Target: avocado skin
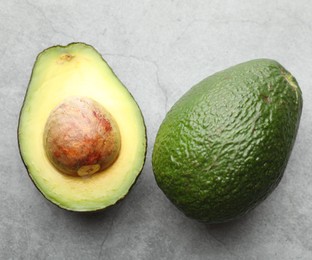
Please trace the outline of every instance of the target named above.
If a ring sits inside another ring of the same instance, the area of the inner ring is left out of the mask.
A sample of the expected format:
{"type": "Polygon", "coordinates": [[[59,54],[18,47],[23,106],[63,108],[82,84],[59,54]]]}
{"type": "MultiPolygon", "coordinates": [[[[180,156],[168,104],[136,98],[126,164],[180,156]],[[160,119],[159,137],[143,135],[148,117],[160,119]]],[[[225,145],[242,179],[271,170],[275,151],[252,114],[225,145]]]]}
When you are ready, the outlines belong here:
{"type": "MultiPolygon", "coordinates": [[[[106,62],[100,53],[92,46],[83,42],[72,42],[66,45],[54,45],[47,48],[40,52],[37,56],[33,66],[27,88],[25,93],[23,102],[20,111],[18,119],[17,132],[17,141],[20,157],[31,181],[39,192],[48,202],[61,209],[70,212],[74,212],[74,213],[83,215],[90,214],[94,214],[102,212],[115,206],[123,201],[131,191],[137,182],[143,170],[146,161],[148,137],[147,136],[146,124],[141,110],[139,108],[142,119],[144,127],[145,138],[146,142],[144,156],[144,160],[140,169],[133,183],[129,188],[128,193],[126,194],[113,204],[110,205],[104,208],[96,209],[98,210],[80,211],[72,210],[64,207],[58,204],[53,202],[48,198],[45,195],[38,187],[36,183],[31,176],[27,165],[22,155],[19,136],[21,134],[19,133],[21,117],[26,98],[29,90],[30,83],[33,77],[35,67],[34,65],[38,62],[39,58],[51,49],[57,48],[62,48],[66,49],[73,45],[82,45],[93,48],[94,51],[98,53],[104,62],[106,62]]],[[[122,86],[127,89],[128,93],[132,98],[137,105],[139,107],[137,102],[130,91],[129,91],[125,85],[122,86]]],[[[110,69],[116,78],[118,78],[112,68],[108,65],[110,69]]]]}
{"type": "Polygon", "coordinates": [[[239,217],[253,209],[271,193],[281,180],[295,140],[302,110],[302,98],[301,91],[294,77],[277,62],[273,60],[259,59],[246,62],[229,68],[205,79],[189,90],[169,111],[161,125],[156,137],[152,158],[153,170],[157,184],[173,204],[188,216],[192,218],[210,223],[217,223],[229,221],[239,217]]]}

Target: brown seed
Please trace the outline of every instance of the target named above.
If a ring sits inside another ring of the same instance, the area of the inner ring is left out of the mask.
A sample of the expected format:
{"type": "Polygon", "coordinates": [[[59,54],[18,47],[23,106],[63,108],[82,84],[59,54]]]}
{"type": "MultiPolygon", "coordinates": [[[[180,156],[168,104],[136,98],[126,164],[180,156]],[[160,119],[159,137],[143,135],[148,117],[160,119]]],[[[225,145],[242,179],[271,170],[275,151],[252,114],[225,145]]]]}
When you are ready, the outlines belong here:
{"type": "Polygon", "coordinates": [[[78,176],[88,176],[105,169],[111,165],[117,158],[120,150],[121,144],[120,132],[116,123],[112,116],[98,103],[90,98],[82,97],[71,97],[66,99],[52,111],[45,125],[44,138],[44,143],[46,154],[51,162],[60,172],[71,175],[78,176]]]}

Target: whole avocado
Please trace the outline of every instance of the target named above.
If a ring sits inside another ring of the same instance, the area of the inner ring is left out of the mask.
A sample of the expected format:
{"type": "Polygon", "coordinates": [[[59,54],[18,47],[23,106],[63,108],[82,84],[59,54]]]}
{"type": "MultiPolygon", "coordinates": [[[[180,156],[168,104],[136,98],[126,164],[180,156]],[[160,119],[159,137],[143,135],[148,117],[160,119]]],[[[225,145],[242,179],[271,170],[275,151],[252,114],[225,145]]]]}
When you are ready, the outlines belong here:
{"type": "Polygon", "coordinates": [[[276,61],[267,59],[259,59],[250,61],[229,68],[205,79],[193,87],[171,108],[161,125],[156,138],[152,158],[153,170],[158,185],[173,204],[188,216],[209,223],[218,223],[232,220],[243,215],[255,207],[271,193],[281,180],[289,158],[296,136],[302,109],[302,98],[301,91],[294,77],[276,61]]]}

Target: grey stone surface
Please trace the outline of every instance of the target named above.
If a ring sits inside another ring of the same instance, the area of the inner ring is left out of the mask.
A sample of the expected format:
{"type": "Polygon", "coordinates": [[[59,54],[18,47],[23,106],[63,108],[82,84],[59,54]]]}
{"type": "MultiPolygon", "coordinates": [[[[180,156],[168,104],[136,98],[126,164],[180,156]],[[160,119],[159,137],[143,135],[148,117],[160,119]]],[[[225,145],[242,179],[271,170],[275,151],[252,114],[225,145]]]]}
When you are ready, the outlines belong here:
{"type": "Polygon", "coordinates": [[[110,1],[93,0],[79,1],[1,0],[0,5],[0,110],[1,115],[0,142],[1,165],[0,193],[0,259],[226,259],[312,259],[312,159],[312,115],[311,61],[312,55],[312,6],[310,1],[276,1],[264,0],[258,1],[150,0],[124,1],[120,0],[110,1]],[[201,79],[219,70],[244,61],[261,57],[276,59],[295,75],[303,91],[304,105],[301,123],[297,140],[283,179],[278,187],[267,200],[245,217],[232,223],[210,226],[187,218],[170,203],[156,185],[151,168],[151,152],[157,130],[166,112],[182,94],[201,79]],[[124,201],[116,206],[102,213],[81,215],[61,210],[44,199],[31,182],[20,158],[17,143],[17,126],[19,113],[36,54],[51,45],[66,44],[74,41],[86,42],[97,48],[135,97],[144,114],[148,132],[148,151],[145,167],[136,185],[124,201]]]}

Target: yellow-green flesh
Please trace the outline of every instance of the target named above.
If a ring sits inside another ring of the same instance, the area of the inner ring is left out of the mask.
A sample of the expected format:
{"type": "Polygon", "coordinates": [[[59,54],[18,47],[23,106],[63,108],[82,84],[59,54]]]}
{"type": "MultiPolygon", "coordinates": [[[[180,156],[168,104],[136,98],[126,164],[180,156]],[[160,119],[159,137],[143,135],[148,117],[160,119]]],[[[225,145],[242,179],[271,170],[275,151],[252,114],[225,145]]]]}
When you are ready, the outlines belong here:
{"type": "Polygon", "coordinates": [[[135,181],[142,168],[145,159],[146,141],[145,127],[141,112],[135,101],[128,91],[117,78],[110,68],[95,49],[90,46],[80,43],[64,46],[58,46],[47,49],[39,55],[35,64],[21,113],[18,134],[21,154],[30,176],[38,188],[46,198],[63,208],[75,211],[94,211],[112,205],[125,196],[135,181]],[[44,127],[51,111],[66,98],[72,96],[79,96],[88,97],[96,101],[109,111],[119,126],[121,137],[121,148],[118,158],[108,169],[86,178],[68,176],[60,173],[52,165],[47,157],[44,149],[43,140],[44,127]]]}

